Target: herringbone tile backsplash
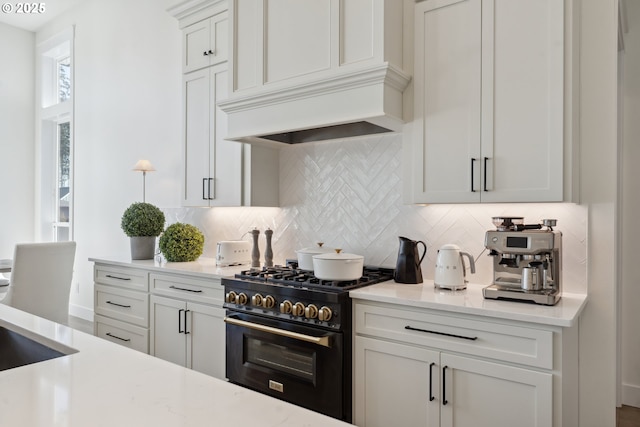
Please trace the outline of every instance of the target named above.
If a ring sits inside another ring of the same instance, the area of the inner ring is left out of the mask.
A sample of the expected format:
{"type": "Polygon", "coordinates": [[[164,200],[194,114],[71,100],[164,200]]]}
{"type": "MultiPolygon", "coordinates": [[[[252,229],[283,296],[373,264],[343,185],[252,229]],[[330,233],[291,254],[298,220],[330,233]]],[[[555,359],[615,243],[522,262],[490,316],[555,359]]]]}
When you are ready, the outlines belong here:
{"type": "MultiPolygon", "coordinates": [[[[274,230],[273,240],[274,262],[280,263],[289,258],[296,258],[295,250],[311,246],[320,241],[331,247],[340,247],[346,252],[363,254],[367,265],[395,267],[398,248],[398,235],[424,241],[429,249],[421,267],[426,278],[433,278],[437,249],[447,243],[454,243],[476,258],[477,273],[469,277],[470,281],[489,284],[492,276],[491,258],[484,251],[484,231],[493,228],[491,216],[524,216],[527,223],[535,223],[544,218],[557,218],[557,229],[563,232],[564,291],[586,293],[586,207],[567,203],[541,204],[477,204],[416,206],[402,204],[402,135],[381,135],[351,140],[309,143],[283,147],[280,152],[280,188],[281,208],[254,208],[166,209],[168,223],[179,221],[194,224],[205,233],[205,257],[215,257],[216,241],[249,238],[245,233],[254,226],[263,232],[267,227],[274,230]]],[[[261,253],[264,253],[264,237],[261,233],[261,253]]]]}

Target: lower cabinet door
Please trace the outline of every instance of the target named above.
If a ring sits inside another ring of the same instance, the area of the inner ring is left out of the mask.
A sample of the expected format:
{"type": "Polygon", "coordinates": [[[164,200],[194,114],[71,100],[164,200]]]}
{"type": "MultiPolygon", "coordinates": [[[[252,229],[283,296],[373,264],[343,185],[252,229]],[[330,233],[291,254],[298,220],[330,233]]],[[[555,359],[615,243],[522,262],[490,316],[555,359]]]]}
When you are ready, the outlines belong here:
{"type": "Polygon", "coordinates": [[[384,427],[395,426],[410,427],[439,426],[440,385],[439,352],[416,347],[358,336],[355,338],[354,375],[354,424],[363,427],[384,427]]]}
{"type": "Polygon", "coordinates": [[[150,354],[159,358],[178,364],[182,366],[186,366],[186,346],[187,334],[185,334],[186,316],[186,302],[152,295],[150,298],[151,308],[150,354]]]}
{"type": "Polygon", "coordinates": [[[444,353],[440,356],[442,387],[441,426],[446,427],[548,427],[552,425],[552,403],[553,399],[552,386],[552,374],[535,371],[444,353]]]}
{"type": "Polygon", "coordinates": [[[191,302],[187,304],[187,367],[220,379],[225,379],[225,338],[224,309],[218,307],[199,304],[191,302]]]}

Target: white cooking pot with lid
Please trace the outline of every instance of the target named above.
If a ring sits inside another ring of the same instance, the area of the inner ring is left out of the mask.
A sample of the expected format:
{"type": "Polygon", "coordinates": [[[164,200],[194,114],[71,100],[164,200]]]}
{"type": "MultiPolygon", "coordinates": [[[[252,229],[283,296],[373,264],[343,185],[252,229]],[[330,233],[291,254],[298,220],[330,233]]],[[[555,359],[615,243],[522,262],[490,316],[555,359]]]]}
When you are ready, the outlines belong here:
{"type": "Polygon", "coordinates": [[[327,253],[334,253],[334,248],[323,247],[324,242],[318,242],[317,245],[318,246],[301,249],[296,251],[298,262],[298,268],[304,270],[313,271],[314,269],[312,256],[317,255],[327,253]]]}
{"type": "Polygon", "coordinates": [[[340,248],[331,253],[327,253],[313,256],[314,275],[321,280],[342,281],[346,281],[355,280],[361,278],[363,273],[364,257],[360,255],[347,253],[342,253],[340,248]]]}

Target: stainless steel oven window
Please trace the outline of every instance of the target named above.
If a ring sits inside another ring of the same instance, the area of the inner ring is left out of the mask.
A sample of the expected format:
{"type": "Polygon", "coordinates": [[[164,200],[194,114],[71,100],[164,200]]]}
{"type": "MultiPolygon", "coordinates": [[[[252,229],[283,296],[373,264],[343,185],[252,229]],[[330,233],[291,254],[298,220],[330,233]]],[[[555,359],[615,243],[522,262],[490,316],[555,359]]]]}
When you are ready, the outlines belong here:
{"type": "Polygon", "coordinates": [[[315,370],[315,352],[311,351],[304,351],[250,337],[245,337],[246,361],[260,366],[287,374],[310,382],[314,382],[315,370]]]}

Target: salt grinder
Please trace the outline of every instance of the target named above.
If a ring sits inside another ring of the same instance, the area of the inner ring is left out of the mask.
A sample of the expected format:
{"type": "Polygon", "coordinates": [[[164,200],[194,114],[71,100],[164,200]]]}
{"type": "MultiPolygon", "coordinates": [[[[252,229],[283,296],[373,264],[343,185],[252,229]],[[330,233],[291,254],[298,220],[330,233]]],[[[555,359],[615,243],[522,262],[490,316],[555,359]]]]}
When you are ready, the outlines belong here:
{"type": "Polygon", "coordinates": [[[258,240],[260,232],[259,230],[254,228],[255,229],[248,231],[252,236],[253,241],[253,245],[251,255],[251,267],[260,267],[260,255],[258,243],[258,240]]]}
{"type": "Polygon", "coordinates": [[[269,228],[267,228],[264,233],[265,233],[266,240],[265,257],[265,262],[264,266],[267,267],[272,267],[273,265],[273,253],[271,243],[273,232],[274,231],[269,228]]]}

